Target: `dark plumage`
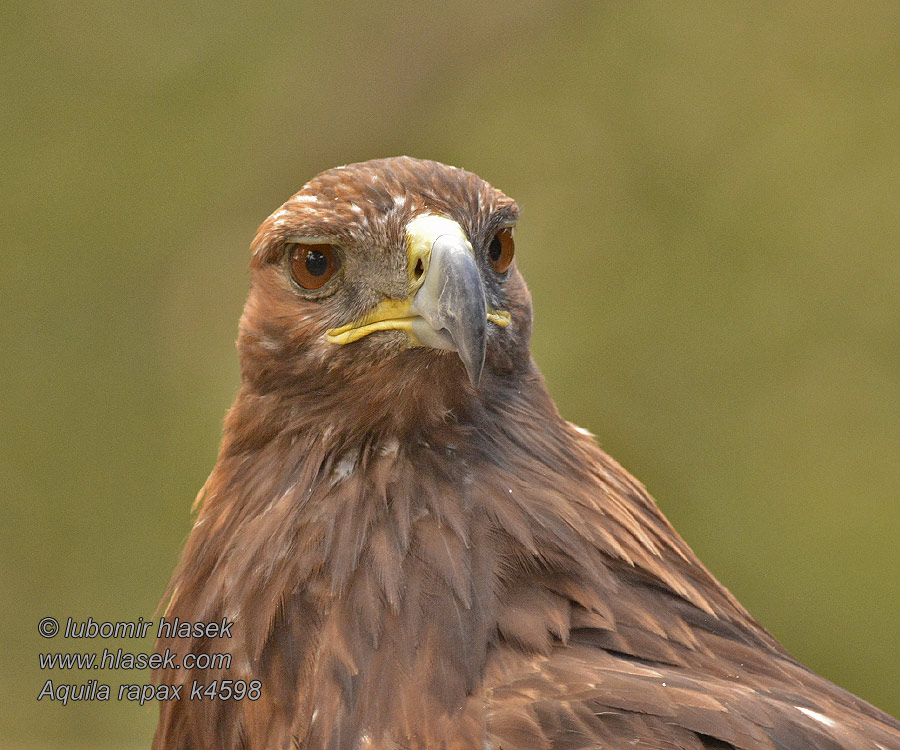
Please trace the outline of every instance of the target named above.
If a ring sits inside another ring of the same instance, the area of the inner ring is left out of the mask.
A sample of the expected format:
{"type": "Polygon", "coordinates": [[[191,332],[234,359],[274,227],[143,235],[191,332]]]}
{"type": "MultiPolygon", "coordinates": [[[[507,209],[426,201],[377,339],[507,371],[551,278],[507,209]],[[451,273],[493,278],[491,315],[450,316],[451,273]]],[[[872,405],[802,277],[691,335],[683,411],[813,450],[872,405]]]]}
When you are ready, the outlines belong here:
{"type": "Polygon", "coordinates": [[[502,271],[517,204],[470,172],[401,156],[323,172],[263,223],[254,241],[250,295],[239,328],[242,387],[227,418],[219,459],[200,495],[200,513],[168,592],[167,617],[190,621],[235,620],[231,640],[161,640],[158,649],[233,654],[230,669],[157,671],[160,684],[259,679],[263,690],[259,701],[187,700],[162,703],[155,748],[457,749],[726,748],[753,750],[900,750],[900,723],[799,665],[706,570],[665,519],[642,486],[579,429],[561,419],[529,354],[532,305],[516,266],[502,271]],[[454,220],[461,233],[439,219],[410,224],[425,213],[454,220]],[[302,289],[291,275],[309,276],[321,289],[302,289]]]}

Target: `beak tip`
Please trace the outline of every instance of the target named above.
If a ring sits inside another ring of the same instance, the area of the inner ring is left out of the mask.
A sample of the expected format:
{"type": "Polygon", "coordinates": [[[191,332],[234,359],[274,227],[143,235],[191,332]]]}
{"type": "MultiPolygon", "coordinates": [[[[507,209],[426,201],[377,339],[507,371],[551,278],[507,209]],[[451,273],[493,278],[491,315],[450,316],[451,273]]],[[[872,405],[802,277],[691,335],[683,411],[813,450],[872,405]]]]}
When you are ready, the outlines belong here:
{"type": "Polygon", "coordinates": [[[476,366],[472,366],[466,365],[467,374],[472,385],[476,387],[479,386],[483,370],[483,360],[476,366]]]}
{"type": "Polygon", "coordinates": [[[486,358],[486,326],[480,322],[473,325],[456,327],[456,335],[454,339],[457,344],[457,353],[463,364],[473,386],[479,386],[486,358]]]}

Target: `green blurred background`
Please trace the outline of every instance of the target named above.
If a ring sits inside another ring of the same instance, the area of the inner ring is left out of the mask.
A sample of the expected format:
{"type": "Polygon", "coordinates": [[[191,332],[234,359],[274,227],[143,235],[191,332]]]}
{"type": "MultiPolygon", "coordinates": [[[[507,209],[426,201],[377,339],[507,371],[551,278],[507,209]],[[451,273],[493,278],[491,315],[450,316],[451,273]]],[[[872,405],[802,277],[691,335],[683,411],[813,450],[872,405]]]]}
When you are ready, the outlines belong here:
{"type": "MultiPolygon", "coordinates": [[[[888,711],[900,716],[900,5],[896,3],[454,3],[441,9],[419,3],[219,3],[4,3],[2,22],[2,316],[2,631],[0,747],[125,748],[148,746],[155,710],[117,702],[61,705],[35,699],[45,679],[80,683],[98,674],[39,672],[37,651],[79,644],[37,637],[41,616],[128,620],[151,617],[190,526],[190,503],[214,462],[223,416],[239,385],[234,340],[247,283],[248,244],[259,222],[317,171],[342,163],[404,153],[446,161],[473,170],[520,200],[519,259],[536,301],[534,353],[565,416],[597,433],[600,443],[645,482],[671,520],[717,576],[801,661],[888,711]]],[[[106,682],[147,681],[148,675],[100,673],[106,682]]]]}

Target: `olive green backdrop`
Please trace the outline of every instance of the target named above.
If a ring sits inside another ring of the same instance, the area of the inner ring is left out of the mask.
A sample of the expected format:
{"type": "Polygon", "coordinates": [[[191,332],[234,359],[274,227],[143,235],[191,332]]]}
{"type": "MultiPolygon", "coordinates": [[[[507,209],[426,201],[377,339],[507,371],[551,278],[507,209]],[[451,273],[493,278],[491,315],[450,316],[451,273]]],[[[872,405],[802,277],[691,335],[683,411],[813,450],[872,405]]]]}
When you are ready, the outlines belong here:
{"type": "Polygon", "coordinates": [[[519,262],[535,296],[534,352],[564,415],[596,433],[601,444],[644,481],[680,532],[721,580],[801,661],[897,716],[900,712],[900,22],[898,3],[455,3],[441,9],[416,2],[245,3],[4,3],[0,27],[2,244],[0,306],[2,536],[0,746],[32,748],[132,748],[149,744],[156,709],[116,702],[66,705],[35,701],[43,682],[147,682],[148,673],[40,672],[36,655],[45,648],[101,650],[106,643],[41,639],[36,624],[42,616],[127,620],[151,617],[190,526],[190,504],[215,460],[222,418],[239,384],[233,340],[247,285],[248,244],[259,222],[317,171],[343,163],[405,152],[472,169],[520,201],[519,262]]]}

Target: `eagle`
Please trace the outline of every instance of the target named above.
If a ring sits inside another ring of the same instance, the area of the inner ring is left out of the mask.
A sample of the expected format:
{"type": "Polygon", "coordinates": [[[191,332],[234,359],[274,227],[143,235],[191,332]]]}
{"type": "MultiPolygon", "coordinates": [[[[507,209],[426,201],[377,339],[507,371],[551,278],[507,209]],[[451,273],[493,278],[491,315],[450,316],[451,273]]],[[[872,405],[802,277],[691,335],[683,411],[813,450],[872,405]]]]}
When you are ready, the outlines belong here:
{"type": "Polygon", "coordinates": [[[200,510],[163,601],[167,628],[156,645],[179,656],[155,671],[154,682],[175,698],[161,701],[156,750],[569,750],[647,748],[674,750],[900,750],[900,722],[800,665],[720,584],[673,529],[641,484],[602,450],[588,432],[562,419],[530,354],[532,301],[514,260],[517,203],[473,173],[432,161],[397,156],[339,167],[319,174],[263,222],[252,244],[250,291],[239,326],[240,389],[228,414],[217,463],[196,500],[200,510]]]}

